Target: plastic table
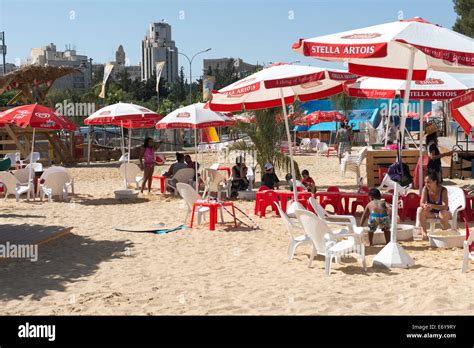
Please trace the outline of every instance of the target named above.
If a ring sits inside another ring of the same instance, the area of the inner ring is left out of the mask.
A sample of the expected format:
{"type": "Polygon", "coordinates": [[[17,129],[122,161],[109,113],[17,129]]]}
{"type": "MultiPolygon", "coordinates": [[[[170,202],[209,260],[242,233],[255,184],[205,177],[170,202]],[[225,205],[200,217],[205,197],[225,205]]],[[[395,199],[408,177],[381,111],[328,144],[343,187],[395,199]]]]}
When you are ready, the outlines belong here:
{"type": "Polygon", "coordinates": [[[227,173],[227,178],[230,178],[231,174],[231,168],[229,167],[220,167],[218,168],[217,169],[217,170],[222,171],[226,171],[227,173]]]}
{"type": "Polygon", "coordinates": [[[225,202],[211,201],[196,201],[193,205],[190,227],[191,228],[193,227],[194,217],[196,208],[201,207],[209,207],[210,211],[210,231],[215,231],[215,226],[217,222],[218,214],[217,212],[218,208],[228,206],[232,208],[232,213],[234,220],[234,227],[237,227],[235,212],[234,203],[229,201],[225,202]]]}
{"type": "Polygon", "coordinates": [[[164,176],[152,176],[152,179],[159,179],[160,181],[160,192],[163,193],[164,193],[165,185],[165,181],[166,177],[164,176]]]}

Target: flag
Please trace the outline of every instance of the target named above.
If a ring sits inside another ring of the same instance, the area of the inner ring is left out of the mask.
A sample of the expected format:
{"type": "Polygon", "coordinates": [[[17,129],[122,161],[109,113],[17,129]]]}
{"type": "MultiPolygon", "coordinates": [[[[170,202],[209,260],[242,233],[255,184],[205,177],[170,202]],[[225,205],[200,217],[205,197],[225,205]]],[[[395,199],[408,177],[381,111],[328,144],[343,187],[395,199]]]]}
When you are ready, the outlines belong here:
{"type": "Polygon", "coordinates": [[[159,93],[159,83],[162,72],[164,68],[165,62],[163,61],[161,61],[156,63],[156,92],[159,93]]]}
{"type": "Polygon", "coordinates": [[[203,100],[205,101],[209,100],[213,89],[215,84],[216,79],[215,76],[211,76],[208,75],[204,76],[203,77],[203,100]]]}
{"type": "Polygon", "coordinates": [[[105,98],[105,89],[106,83],[111,73],[114,66],[114,65],[109,63],[105,65],[104,69],[104,73],[102,85],[102,89],[100,94],[99,95],[100,98],[105,98]]]}

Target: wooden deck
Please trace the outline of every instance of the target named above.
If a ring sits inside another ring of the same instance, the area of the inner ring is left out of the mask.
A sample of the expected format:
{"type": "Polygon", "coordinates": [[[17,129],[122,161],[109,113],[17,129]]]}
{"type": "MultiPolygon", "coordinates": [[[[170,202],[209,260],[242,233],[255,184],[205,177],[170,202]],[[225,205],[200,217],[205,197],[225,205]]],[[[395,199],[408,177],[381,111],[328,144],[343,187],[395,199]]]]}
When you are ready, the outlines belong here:
{"type": "Polygon", "coordinates": [[[62,237],[71,232],[72,227],[56,226],[48,226],[24,224],[15,225],[11,224],[2,224],[0,227],[0,244],[5,244],[7,241],[11,244],[22,244],[39,245],[44,244],[58,238],[62,237]]]}

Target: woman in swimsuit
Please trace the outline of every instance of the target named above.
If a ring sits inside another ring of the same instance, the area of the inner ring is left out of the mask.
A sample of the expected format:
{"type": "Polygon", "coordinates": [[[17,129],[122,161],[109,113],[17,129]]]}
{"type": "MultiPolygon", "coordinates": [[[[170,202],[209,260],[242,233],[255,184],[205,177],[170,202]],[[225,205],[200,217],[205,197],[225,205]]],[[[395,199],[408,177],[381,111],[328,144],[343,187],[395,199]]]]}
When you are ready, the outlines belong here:
{"type": "Polygon", "coordinates": [[[447,189],[441,185],[440,179],[438,173],[434,171],[428,171],[425,177],[425,186],[422,192],[420,203],[422,209],[418,209],[418,216],[417,220],[422,229],[423,238],[427,239],[427,228],[426,223],[428,218],[439,218],[443,231],[449,228],[449,220],[453,217],[449,210],[447,189]]]}
{"type": "Polygon", "coordinates": [[[144,171],[143,181],[141,189],[141,193],[143,193],[145,186],[148,181],[148,188],[149,194],[151,191],[152,181],[152,177],[154,172],[155,160],[154,152],[155,148],[154,146],[153,139],[149,137],[147,137],[144,142],[143,148],[141,150],[139,158],[141,167],[144,171]]]}

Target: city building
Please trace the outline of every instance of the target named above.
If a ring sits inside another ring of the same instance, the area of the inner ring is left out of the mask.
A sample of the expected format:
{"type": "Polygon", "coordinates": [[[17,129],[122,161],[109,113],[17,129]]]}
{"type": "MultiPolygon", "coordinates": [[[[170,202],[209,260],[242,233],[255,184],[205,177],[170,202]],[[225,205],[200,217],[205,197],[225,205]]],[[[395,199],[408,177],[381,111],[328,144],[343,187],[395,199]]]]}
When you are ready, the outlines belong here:
{"type": "MultiPolygon", "coordinates": [[[[5,73],[7,74],[13,71],[18,69],[18,67],[14,64],[10,63],[6,63],[5,66],[5,73]]],[[[3,76],[3,64],[0,64],[0,76],[3,76]]]]}
{"type": "Polygon", "coordinates": [[[248,75],[255,72],[258,66],[246,63],[240,58],[235,58],[229,57],[231,58],[203,59],[203,74],[208,76],[210,72],[212,76],[216,71],[224,71],[231,63],[235,68],[235,70],[239,77],[248,75]]]}
{"type": "Polygon", "coordinates": [[[56,47],[52,42],[44,48],[33,48],[31,51],[30,57],[27,61],[27,64],[38,64],[42,66],[64,66],[76,68],[78,71],[70,75],[65,76],[56,80],[52,88],[60,90],[69,90],[74,92],[83,93],[90,87],[92,78],[92,58],[89,58],[85,55],[78,55],[75,49],[71,49],[71,47],[67,46],[65,51],[58,51],[56,47]]]}
{"type": "Polygon", "coordinates": [[[162,22],[158,23],[151,23],[146,36],[142,41],[141,80],[146,80],[152,76],[158,62],[166,62],[161,76],[169,82],[172,83],[176,81],[178,77],[178,49],[171,37],[171,26],[167,23],[162,22]]]}

